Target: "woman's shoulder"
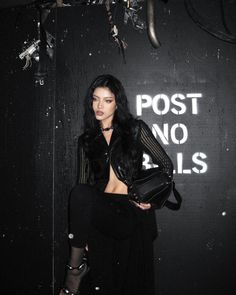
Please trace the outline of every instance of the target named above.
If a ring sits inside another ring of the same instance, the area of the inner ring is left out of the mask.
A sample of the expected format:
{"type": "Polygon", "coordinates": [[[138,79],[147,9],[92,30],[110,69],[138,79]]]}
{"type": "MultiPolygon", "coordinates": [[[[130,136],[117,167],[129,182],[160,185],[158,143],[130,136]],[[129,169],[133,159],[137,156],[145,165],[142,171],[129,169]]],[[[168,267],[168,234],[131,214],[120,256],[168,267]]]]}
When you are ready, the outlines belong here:
{"type": "Polygon", "coordinates": [[[92,141],[99,135],[100,135],[100,129],[96,128],[89,130],[83,132],[78,138],[78,143],[83,145],[86,144],[90,143],[92,141]]]}
{"type": "Polygon", "coordinates": [[[83,132],[83,133],[79,135],[78,139],[78,143],[82,145],[85,143],[87,136],[87,132],[83,132]]]}
{"type": "Polygon", "coordinates": [[[143,134],[148,135],[148,134],[150,135],[151,130],[149,126],[145,121],[140,118],[136,118],[135,121],[135,128],[133,129],[136,137],[140,139],[140,138],[142,135],[143,134]]]}
{"type": "Polygon", "coordinates": [[[133,123],[135,127],[139,129],[148,127],[148,125],[139,117],[135,118],[134,119],[134,123],[133,123]]]}
{"type": "Polygon", "coordinates": [[[83,139],[84,135],[85,134],[80,134],[82,135],[79,135],[78,139],[77,143],[78,141],[78,146],[82,146],[84,143],[84,137],[83,139]]]}
{"type": "Polygon", "coordinates": [[[141,118],[137,117],[136,118],[132,118],[132,119],[129,123],[129,124],[131,131],[131,132],[135,138],[139,138],[141,130],[147,126],[146,124],[141,118]]]}

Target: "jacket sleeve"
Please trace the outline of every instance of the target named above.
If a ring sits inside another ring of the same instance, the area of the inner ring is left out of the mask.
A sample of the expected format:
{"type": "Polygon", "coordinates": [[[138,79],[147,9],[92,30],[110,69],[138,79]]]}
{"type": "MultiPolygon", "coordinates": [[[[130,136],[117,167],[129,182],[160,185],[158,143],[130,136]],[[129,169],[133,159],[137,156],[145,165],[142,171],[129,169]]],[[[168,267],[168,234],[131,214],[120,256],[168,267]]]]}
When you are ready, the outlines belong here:
{"type": "Polygon", "coordinates": [[[148,126],[144,121],[140,120],[139,119],[140,127],[140,140],[143,151],[149,155],[150,155],[154,164],[157,164],[160,169],[165,172],[172,178],[173,176],[173,164],[171,160],[154,136],[152,132],[148,126]]]}
{"type": "Polygon", "coordinates": [[[77,184],[86,184],[89,182],[90,168],[89,160],[85,153],[83,144],[82,139],[83,138],[79,137],[78,143],[78,147],[77,164],[77,184]]]}

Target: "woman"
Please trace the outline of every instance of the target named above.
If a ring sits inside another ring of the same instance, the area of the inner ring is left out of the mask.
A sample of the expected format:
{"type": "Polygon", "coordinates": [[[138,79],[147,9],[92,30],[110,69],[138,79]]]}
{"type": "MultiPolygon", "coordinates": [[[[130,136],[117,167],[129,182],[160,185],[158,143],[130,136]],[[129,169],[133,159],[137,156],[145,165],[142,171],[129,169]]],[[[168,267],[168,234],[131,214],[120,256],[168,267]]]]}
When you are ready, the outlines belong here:
{"type": "Polygon", "coordinates": [[[128,200],[128,187],[137,176],[142,168],[143,152],[150,155],[153,161],[172,178],[173,164],[148,127],[142,120],[134,119],[128,109],[128,101],[123,87],[119,80],[110,75],[101,75],[96,78],[89,87],[85,103],[85,113],[84,117],[85,131],[79,138],[78,151],[78,185],[71,191],[70,204],[70,231],[69,238],[71,250],[64,283],[65,287],[61,290],[60,295],[67,294],[76,294],[80,288],[80,294],[125,295],[138,294],[154,295],[153,242],[157,235],[154,209],[151,204],[139,204],[128,200]],[[89,273],[85,257],[86,251],[89,261],[89,273]]]}

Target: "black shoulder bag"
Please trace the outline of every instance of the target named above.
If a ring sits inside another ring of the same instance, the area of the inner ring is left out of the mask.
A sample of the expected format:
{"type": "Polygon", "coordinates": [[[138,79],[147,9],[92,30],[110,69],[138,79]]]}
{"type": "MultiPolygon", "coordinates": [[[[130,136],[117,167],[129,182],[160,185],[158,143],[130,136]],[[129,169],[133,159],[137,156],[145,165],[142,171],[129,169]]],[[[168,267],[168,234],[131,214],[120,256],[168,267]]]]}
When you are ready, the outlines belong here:
{"type": "Polygon", "coordinates": [[[175,188],[175,184],[173,180],[167,173],[163,172],[158,168],[152,168],[145,170],[141,170],[139,177],[133,181],[131,185],[128,186],[128,195],[130,199],[136,202],[141,203],[151,203],[154,209],[159,209],[165,206],[172,210],[179,210],[181,206],[182,200],[181,196],[175,188]],[[168,200],[172,190],[177,203],[172,202],[168,200]]]}

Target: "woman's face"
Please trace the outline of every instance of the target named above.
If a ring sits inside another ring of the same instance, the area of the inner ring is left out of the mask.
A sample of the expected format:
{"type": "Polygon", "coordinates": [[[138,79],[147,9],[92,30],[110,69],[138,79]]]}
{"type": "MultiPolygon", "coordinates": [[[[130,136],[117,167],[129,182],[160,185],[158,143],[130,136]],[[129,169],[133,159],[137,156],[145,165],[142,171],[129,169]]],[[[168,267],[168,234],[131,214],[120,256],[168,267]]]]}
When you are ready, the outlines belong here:
{"type": "Polygon", "coordinates": [[[115,95],[111,92],[109,88],[105,87],[98,87],[94,90],[93,94],[93,98],[92,107],[93,108],[96,119],[100,121],[102,125],[102,127],[110,127],[112,123],[112,119],[113,119],[116,108],[116,104],[115,95]]]}

